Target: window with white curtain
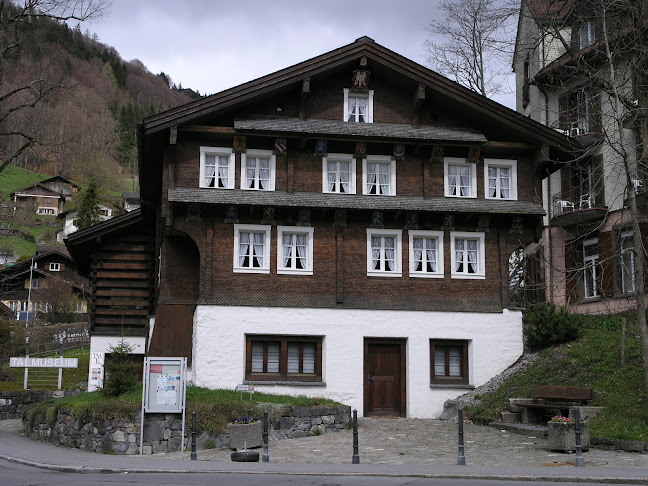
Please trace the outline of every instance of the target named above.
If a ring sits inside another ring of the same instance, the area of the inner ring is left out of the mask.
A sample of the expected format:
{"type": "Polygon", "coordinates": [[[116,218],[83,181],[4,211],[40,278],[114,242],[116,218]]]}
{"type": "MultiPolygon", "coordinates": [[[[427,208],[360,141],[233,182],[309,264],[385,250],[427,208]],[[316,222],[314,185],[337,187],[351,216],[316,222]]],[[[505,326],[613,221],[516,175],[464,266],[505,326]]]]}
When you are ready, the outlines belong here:
{"type": "Polygon", "coordinates": [[[373,123],[373,104],[374,90],[369,90],[366,92],[356,92],[347,88],[344,88],[344,113],[343,118],[345,122],[366,123],[373,123]]]}
{"type": "Polygon", "coordinates": [[[270,269],[269,253],[270,251],[270,226],[264,225],[250,225],[236,224],[234,227],[234,266],[233,271],[239,273],[269,273],[270,269]]]}
{"type": "Polygon", "coordinates": [[[363,161],[363,194],[368,195],[396,195],[396,163],[390,156],[367,156],[363,161]]]}
{"type": "Polygon", "coordinates": [[[465,159],[450,157],[444,157],[444,174],[445,196],[450,197],[457,197],[476,198],[476,164],[469,162],[465,159]]]}
{"type": "Polygon", "coordinates": [[[242,154],[241,159],[241,189],[249,190],[275,191],[275,183],[276,158],[272,151],[266,150],[247,150],[247,152],[242,154]]]}
{"type": "Polygon", "coordinates": [[[200,146],[200,187],[210,188],[233,189],[234,185],[235,156],[231,148],[200,146]]]}
{"type": "Polygon", "coordinates": [[[367,272],[368,276],[375,276],[398,277],[402,276],[402,267],[401,263],[402,253],[402,230],[367,229],[367,272]]]}
{"type": "Polygon", "coordinates": [[[496,199],[517,200],[517,160],[493,159],[484,159],[484,170],[485,192],[486,198],[491,199],[496,199]]]}
{"type": "Polygon", "coordinates": [[[431,368],[431,383],[448,385],[455,384],[469,384],[468,355],[468,341],[430,340],[431,368]]]}
{"type": "Polygon", "coordinates": [[[324,193],[356,194],[356,158],[351,154],[328,154],[328,156],[322,158],[323,162],[322,173],[322,189],[324,193]]]}
{"type": "Polygon", "coordinates": [[[271,335],[246,335],[246,380],[255,381],[289,381],[322,382],[322,344],[323,338],[319,336],[293,336],[271,335]]]}
{"type": "Polygon", "coordinates": [[[306,227],[284,226],[278,226],[277,231],[278,236],[277,253],[277,274],[292,274],[313,275],[313,236],[314,228],[306,227]]]}
{"type": "Polygon", "coordinates": [[[451,273],[452,278],[472,278],[481,279],[485,278],[485,256],[484,233],[472,232],[451,232],[452,275],[451,273]]]}
{"type": "Polygon", "coordinates": [[[437,231],[427,231],[409,230],[409,273],[410,277],[442,278],[444,273],[443,250],[443,232],[437,231]]]}
{"type": "Polygon", "coordinates": [[[633,237],[633,231],[623,231],[620,235],[620,253],[621,275],[620,274],[621,293],[631,293],[635,292],[635,257],[633,237]]]}

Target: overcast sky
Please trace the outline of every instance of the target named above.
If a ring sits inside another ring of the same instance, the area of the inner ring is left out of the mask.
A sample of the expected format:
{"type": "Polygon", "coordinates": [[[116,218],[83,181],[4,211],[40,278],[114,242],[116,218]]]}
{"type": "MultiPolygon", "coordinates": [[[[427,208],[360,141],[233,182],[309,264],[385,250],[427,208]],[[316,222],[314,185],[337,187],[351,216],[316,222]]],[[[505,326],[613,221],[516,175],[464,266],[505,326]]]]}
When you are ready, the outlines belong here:
{"type": "MultiPolygon", "coordinates": [[[[152,73],[166,72],[176,84],[197,90],[202,94],[213,94],[311,58],[350,43],[362,36],[369,36],[378,43],[414,61],[425,65],[423,45],[427,35],[425,28],[438,13],[437,0],[376,0],[361,2],[334,0],[314,1],[308,0],[113,0],[109,14],[103,19],[84,26],[97,35],[102,43],[115,47],[124,60],[140,59],[152,73]]],[[[496,99],[514,108],[514,97],[496,99]]]]}

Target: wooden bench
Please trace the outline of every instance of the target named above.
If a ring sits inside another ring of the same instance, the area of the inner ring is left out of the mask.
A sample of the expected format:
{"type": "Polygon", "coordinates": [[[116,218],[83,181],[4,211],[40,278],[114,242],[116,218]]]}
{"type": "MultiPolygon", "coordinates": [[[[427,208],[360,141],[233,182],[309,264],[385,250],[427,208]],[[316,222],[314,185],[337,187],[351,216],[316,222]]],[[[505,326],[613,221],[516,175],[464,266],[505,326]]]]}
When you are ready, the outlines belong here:
{"type": "Polygon", "coordinates": [[[569,409],[575,405],[582,405],[592,399],[593,389],[585,387],[546,385],[533,388],[533,399],[528,402],[518,402],[516,405],[522,409],[522,423],[538,423],[545,422],[552,416],[559,414],[566,416],[569,414],[569,409]]]}

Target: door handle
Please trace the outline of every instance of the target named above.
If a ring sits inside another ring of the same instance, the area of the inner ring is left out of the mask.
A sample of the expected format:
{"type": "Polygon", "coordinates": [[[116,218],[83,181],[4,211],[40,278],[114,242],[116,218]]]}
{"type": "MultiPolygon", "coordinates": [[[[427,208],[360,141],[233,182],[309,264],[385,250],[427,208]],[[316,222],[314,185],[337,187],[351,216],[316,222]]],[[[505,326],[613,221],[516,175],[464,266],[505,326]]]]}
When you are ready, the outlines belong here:
{"type": "Polygon", "coordinates": [[[370,382],[374,381],[374,378],[369,374],[368,373],[367,378],[368,382],[370,382]]]}

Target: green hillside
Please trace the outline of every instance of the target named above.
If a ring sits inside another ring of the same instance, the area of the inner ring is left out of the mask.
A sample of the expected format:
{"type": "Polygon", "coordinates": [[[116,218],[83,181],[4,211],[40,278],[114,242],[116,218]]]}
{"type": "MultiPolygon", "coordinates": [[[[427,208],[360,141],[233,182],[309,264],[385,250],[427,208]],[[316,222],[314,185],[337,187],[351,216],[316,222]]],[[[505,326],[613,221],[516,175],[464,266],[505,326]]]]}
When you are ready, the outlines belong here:
{"type": "Polygon", "coordinates": [[[16,190],[51,177],[50,175],[42,174],[25,169],[23,169],[13,165],[8,165],[0,174],[0,204],[8,204],[12,192],[16,190]]]}
{"type": "Polygon", "coordinates": [[[501,411],[505,411],[508,397],[528,398],[532,396],[533,387],[540,385],[560,385],[592,387],[595,391],[595,398],[589,404],[605,407],[605,411],[590,421],[590,431],[592,436],[612,439],[648,441],[648,417],[646,385],[643,377],[640,338],[635,316],[628,314],[627,318],[625,366],[621,367],[621,356],[622,316],[573,316],[579,323],[581,329],[580,336],[576,341],[543,350],[537,360],[522,371],[510,377],[494,392],[476,396],[478,403],[465,409],[467,416],[476,422],[485,423],[499,420],[501,411]]]}

